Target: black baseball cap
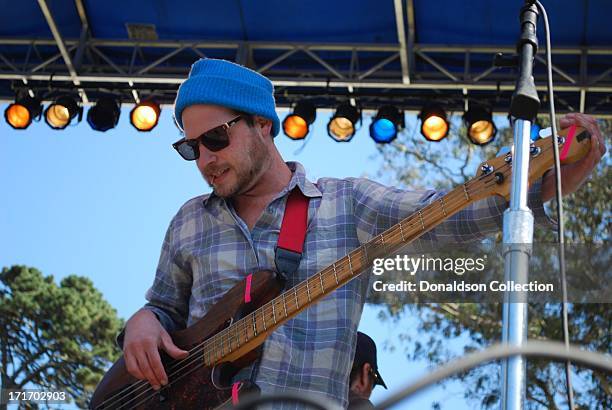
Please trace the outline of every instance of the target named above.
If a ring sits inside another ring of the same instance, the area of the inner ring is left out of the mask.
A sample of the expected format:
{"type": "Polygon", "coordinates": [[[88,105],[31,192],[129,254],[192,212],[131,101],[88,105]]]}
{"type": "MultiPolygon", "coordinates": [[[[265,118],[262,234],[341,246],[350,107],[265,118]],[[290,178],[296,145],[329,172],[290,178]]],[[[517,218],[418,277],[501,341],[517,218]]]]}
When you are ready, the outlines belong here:
{"type": "Polygon", "coordinates": [[[367,335],[361,332],[357,332],[357,341],[354,362],[355,364],[362,365],[368,362],[372,368],[375,380],[373,385],[380,385],[387,389],[386,385],[378,371],[377,358],[377,351],[375,342],[367,335]]]}

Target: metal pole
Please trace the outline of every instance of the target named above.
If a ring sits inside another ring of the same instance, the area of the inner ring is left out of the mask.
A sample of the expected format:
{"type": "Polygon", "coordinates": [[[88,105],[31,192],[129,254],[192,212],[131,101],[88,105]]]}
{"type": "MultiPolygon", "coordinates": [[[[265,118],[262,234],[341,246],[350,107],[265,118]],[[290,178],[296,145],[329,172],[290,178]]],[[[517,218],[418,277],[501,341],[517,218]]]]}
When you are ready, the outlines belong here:
{"type": "MultiPolygon", "coordinates": [[[[531,125],[529,121],[523,120],[517,120],[514,129],[514,144],[515,150],[513,159],[512,186],[510,206],[504,213],[504,227],[503,238],[505,257],[505,282],[528,283],[528,268],[531,246],[533,239],[533,226],[534,220],[532,212],[527,206],[527,195],[528,191],[527,180],[528,173],[531,125]]],[[[521,356],[516,356],[506,360],[503,366],[502,409],[507,410],[518,410],[523,409],[525,397],[526,375],[526,360],[521,356]]],[[[508,292],[505,296],[502,337],[504,343],[519,346],[527,339],[527,301],[519,294],[508,292]]]]}
{"type": "MultiPolygon", "coordinates": [[[[529,261],[533,239],[534,217],[527,205],[531,123],[536,117],[540,103],[533,78],[533,61],[537,51],[536,25],[538,13],[533,1],[528,0],[521,10],[520,20],[521,24],[521,35],[517,45],[520,61],[520,73],[512,99],[510,112],[514,120],[514,151],[512,161],[512,182],[509,207],[504,214],[503,238],[505,263],[505,281],[520,284],[528,282],[529,261]]],[[[502,341],[519,347],[526,341],[528,325],[526,292],[520,293],[509,291],[504,295],[502,341]]],[[[522,355],[506,359],[502,368],[502,397],[501,404],[503,410],[520,410],[524,408],[526,392],[526,360],[522,355]]]]}

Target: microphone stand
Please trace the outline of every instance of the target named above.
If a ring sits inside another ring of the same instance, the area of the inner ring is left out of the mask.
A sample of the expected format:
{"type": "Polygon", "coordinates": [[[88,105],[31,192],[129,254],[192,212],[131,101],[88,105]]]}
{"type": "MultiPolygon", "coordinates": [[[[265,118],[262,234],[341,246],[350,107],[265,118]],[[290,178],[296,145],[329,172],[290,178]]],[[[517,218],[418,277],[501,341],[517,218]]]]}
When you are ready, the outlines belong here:
{"type": "MultiPolygon", "coordinates": [[[[505,265],[504,273],[506,282],[513,281],[518,284],[528,282],[528,268],[533,240],[534,216],[527,206],[528,186],[528,172],[531,143],[530,135],[532,122],[536,119],[540,104],[533,78],[533,62],[537,49],[536,27],[538,12],[534,0],[527,0],[520,12],[521,35],[516,47],[519,57],[519,76],[511,102],[510,115],[515,119],[513,124],[514,146],[510,200],[510,207],[504,212],[503,225],[503,237],[505,265]]],[[[526,292],[508,292],[504,296],[502,328],[502,342],[519,347],[527,340],[527,304],[526,292]]],[[[502,365],[502,392],[501,409],[506,410],[523,410],[526,393],[526,359],[522,356],[515,356],[505,360],[502,365]]]]}

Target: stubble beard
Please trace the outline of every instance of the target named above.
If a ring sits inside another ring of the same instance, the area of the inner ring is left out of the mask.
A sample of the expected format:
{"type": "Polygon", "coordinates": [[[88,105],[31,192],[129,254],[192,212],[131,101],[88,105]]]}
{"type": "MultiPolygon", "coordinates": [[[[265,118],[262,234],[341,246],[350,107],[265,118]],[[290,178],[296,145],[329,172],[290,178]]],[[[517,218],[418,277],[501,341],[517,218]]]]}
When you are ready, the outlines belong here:
{"type": "Polygon", "coordinates": [[[233,172],[237,180],[230,185],[227,184],[216,187],[207,182],[217,196],[223,198],[230,199],[246,192],[254,185],[261,176],[263,172],[268,154],[265,146],[263,142],[259,140],[257,135],[253,134],[249,139],[251,141],[244,151],[246,153],[244,162],[233,166],[229,166],[229,172],[233,172]]]}

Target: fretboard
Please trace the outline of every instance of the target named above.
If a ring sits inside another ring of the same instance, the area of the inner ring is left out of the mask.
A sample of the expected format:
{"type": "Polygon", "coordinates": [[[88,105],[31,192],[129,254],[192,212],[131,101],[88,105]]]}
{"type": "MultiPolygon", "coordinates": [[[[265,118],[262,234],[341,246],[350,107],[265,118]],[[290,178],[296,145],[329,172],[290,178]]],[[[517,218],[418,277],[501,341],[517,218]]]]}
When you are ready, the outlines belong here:
{"type": "Polygon", "coordinates": [[[433,228],[446,218],[456,213],[479,197],[486,182],[475,178],[413,213],[402,221],[358,247],[342,258],[288,290],[213,336],[204,342],[203,355],[205,365],[210,366],[222,361],[233,352],[255,338],[269,333],[314,303],[350,281],[372,265],[374,259],[387,256],[433,228]]]}

